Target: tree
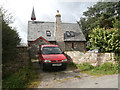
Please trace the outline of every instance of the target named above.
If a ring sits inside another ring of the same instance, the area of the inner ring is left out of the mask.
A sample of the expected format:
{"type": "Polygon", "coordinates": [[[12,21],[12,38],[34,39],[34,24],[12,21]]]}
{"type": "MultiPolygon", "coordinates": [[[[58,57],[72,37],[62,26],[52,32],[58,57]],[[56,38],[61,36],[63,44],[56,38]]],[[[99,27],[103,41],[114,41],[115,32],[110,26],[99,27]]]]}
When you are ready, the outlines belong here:
{"type": "Polygon", "coordinates": [[[115,17],[118,21],[120,21],[119,17],[120,13],[120,2],[98,2],[97,4],[93,5],[93,6],[88,8],[88,11],[87,11],[83,13],[84,17],[82,17],[78,23],[79,23],[80,27],[81,28],[83,32],[86,37],[87,40],[89,40],[88,35],[90,30],[92,30],[94,28],[99,26],[101,28],[105,27],[107,29],[112,28],[114,27],[112,21],[115,21],[115,17]]]}
{"type": "Polygon", "coordinates": [[[13,29],[9,26],[8,22],[9,22],[11,21],[7,21],[11,19],[6,19],[5,16],[6,15],[2,13],[3,18],[4,17],[2,21],[2,62],[4,63],[8,61],[13,60],[17,57],[17,52],[18,54],[17,49],[18,48],[16,48],[19,43],[20,43],[20,39],[18,33],[13,29]]]}
{"type": "Polygon", "coordinates": [[[119,19],[120,21],[120,16],[116,19],[115,17],[115,20],[113,22],[113,27],[119,29],[120,29],[120,23],[119,19]]]}
{"type": "Polygon", "coordinates": [[[115,28],[109,29],[102,28],[96,27],[98,28],[94,28],[93,31],[92,29],[90,34],[89,37],[90,38],[89,41],[91,44],[91,45],[87,47],[89,48],[95,48],[99,49],[100,52],[111,52],[120,53],[120,34],[118,32],[120,31],[117,29],[113,29],[115,28]]]}

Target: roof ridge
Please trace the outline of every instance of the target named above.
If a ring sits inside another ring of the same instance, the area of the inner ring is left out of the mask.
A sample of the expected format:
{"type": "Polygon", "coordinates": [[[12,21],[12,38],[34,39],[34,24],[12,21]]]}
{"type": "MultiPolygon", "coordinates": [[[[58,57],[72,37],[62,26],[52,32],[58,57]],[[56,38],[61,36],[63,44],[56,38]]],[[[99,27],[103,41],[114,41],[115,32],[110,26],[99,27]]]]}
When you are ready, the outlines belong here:
{"type": "Polygon", "coordinates": [[[62,22],[62,24],[79,24],[77,23],[70,23],[62,22]]]}
{"type": "MultiPolygon", "coordinates": [[[[56,22],[44,21],[33,21],[35,22],[39,22],[50,23],[54,23],[56,22]]],[[[27,21],[30,22],[34,22],[32,21],[27,21]]]]}
{"type": "MultiPolygon", "coordinates": [[[[54,23],[56,22],[44,21],[33,21],[35,22],[39,22],[50,23],[54,23]]],[[[74,23],[64,22],[60,22],[63,24],[77,24],[79,23],[74,23]]],[[[34,22],[32,21],[27,21],[30,22],[34,22]]]]}

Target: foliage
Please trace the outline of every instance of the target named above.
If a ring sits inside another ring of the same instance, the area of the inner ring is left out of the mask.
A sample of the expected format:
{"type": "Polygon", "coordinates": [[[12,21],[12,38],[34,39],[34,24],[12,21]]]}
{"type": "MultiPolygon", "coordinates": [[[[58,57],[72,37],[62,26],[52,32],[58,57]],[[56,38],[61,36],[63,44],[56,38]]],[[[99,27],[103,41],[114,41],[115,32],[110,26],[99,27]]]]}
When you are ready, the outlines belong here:
{"type": "Polygon", "coordinates": [[[88,63],[85,63],[77,65],[77,68],[81,70],[81,71],[85,71],[93,69],[94,67],[88,63]]]}
{"type": "Polygon", "coordinates": [[[10,13],[1,6],[0,7],[0,14],[5,22],[8,24],[12,24],[14,21],[12,14],[10,13]]]}
{"type": "Polygon", "coordinates": [[[20,39],[18,34],[17,31],[16,31],[10,27],[7,21],[10,19],[4,20],[6,19],[4,13],[3,16],[4,17],[2,21],[2,55],[3,59],[2,57],[3,63],[4,63],[9,60],[14,60],[15,58],[16,56],[17,58],[17,50],[16,46],[20,43],[20,39]]]}
{"type": "Polygon", "coordinates": [[[89,43],[92,44],[87,47],[91,49],[94,48],[100,49],[98,50],[101,52],[112,52],[119,53],[120,51],[120,37],[119,30],[118,29],[114,29],[113,27],[113,29],[109,29],[101,28],[97,27],[99,28],[94,28],[91,32],[89,36],[90,40],[89,38],[89,43]]]}
{"type": "MultiPolygon", "coordinates": [[[[119,63],[119,70],[120,70],[120,53],[115,53],[114,59],[119,63]]],[[[120,72],[120,71],[119,71],[120,72]]]]}
{"type": "Polygon", "coordinates": [[[71,67],[73,67],[77,68],[77,66],[75,65],[78,65],[72,62],[71,61],[68,65],[71,67]]]}
{"type": "Polygon", "coordinates": [[[76,67],[82,71],[84,73],[86,73],[92,75],[97,75],[97,76],[101,75],[114,74],[118,74],[119,66],[119,62],[117,62],[114,64],[111,62],[105,62],[103,65],[94,67],[95,66],[90,65],[89,63],[77,64],[76,63],[76,67]]]}
{"type": "Polygon", "coordinates": [[[108,62],[106,63],[105,63],[101,66],[99,66],[93,70],[97,70],[110,71],[114,71],[114,72],[118,71],[118,63],[112,64],[114,63],[108,62]]]}
{"type": "Polygon", "coordinates": [[[3,78],[2,84],[2,88],[27,88],[27,83],[34,79],[35,78],[37,74],[33,71],[31,67],[26,67],[19,69],[19,70],[12,74],[8,77],[4,79],[3,78]]]}
{"type": "Polygon", "coordinates": [[[105,27],[106,28],[113,28],[113,22],[111,21],[115,21],[115,17],[118,21],[120,21],[119,17],[120,13],[120,2],[99,2],[94,5],[88,8],[88,10],[83,13],[84,16],[80,18],[80,21],[78,22],[81,28],[82,29],[85,36],[88,41],[89,38],[88,37],[89,31],[98,26],[102,27],[101,28],[105,27]]]}
{"type": "Polygon", "coordinates": [[[118,62],[114,64],[111,62],[107,62],[103,64],[103,65],[95,67],[95,68],[88,72],[87,73],[94,75],[99,75],[112,74],[118,74],[119,66],[118,68],[119,64],[118,62]]]}
{"type": "Polygon", "coordinates": [[[118,18],[117,16],[117,20],[115,17],[115,20],[113,22],[113,27],[118,29],[119,32],[118,32],[120,35],[120,15],[118,18]]]}
{"type": "Polygon", "coordinates": [[[114,29],[115,28],[116,28],[120,29],[120,20],[119,22],[120,18],[120,15],[117,20],[116,17],[114,21],[112,21],[114,29]]]}

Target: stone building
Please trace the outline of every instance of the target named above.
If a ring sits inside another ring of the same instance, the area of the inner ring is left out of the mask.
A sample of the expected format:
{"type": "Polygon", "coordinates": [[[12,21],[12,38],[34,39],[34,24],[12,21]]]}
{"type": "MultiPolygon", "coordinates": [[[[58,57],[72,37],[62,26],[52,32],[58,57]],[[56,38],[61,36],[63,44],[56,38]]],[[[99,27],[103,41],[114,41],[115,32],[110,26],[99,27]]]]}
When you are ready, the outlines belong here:
{"type": "Polygon", "coordinates": [[[54,22],[37,21],[36,20],[35,22],[36,18],[34,10],[34,7],[32,13],[31,17],[31,21],[28,21],[28,45],[32,45],[29,43],[35,42],[37,43],[36,46],[40,44],[39,37],[42,37],[48,41],[53,44],[58,44],[60,48],[64,51],[70,51],[72,50],[81,51],[85,50],[85,44],[86,40],[78,24],[76,23],[65,23],[61,21],[61,15],[57,9],[57,13],[55,17],[56,17],[56,21],[54,22]]]}

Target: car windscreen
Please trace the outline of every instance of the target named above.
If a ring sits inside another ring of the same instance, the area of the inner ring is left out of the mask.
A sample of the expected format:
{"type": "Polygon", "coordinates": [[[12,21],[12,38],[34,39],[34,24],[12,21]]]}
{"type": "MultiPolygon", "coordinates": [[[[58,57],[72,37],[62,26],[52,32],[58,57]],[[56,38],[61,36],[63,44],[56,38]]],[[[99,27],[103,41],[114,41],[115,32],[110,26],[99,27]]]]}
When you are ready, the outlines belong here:
{"type": "Polygon", "coordinates": [[[56,47],[43,47],[43,54],[62,54],[62,50],[61,52],[60,48],[56,47]]]}

